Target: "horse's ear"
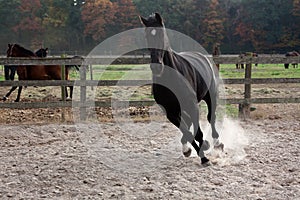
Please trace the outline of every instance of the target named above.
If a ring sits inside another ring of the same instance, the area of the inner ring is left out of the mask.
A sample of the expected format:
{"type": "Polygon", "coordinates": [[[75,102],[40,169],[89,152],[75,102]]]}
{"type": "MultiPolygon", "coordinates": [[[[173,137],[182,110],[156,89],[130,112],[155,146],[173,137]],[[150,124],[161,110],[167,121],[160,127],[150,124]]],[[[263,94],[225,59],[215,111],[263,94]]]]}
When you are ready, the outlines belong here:
{"type": "Polygon", "coordinates": [[[163,26],[163,20],[160,14],[159,13],[155,13],[155,17],[156,19],[160,24],[161,25],[163,26]]]}
{"type": "Polygon", "coordinates": [[[140,20],[143,25],[147,26],[148,22],[148,20],[141,16],[139,16],[140,20]]]}
{"type": "Polygon", "coordinates": [[[8,44],[8,48],[10,48],[12,45],[13,44],[8,44]]]}

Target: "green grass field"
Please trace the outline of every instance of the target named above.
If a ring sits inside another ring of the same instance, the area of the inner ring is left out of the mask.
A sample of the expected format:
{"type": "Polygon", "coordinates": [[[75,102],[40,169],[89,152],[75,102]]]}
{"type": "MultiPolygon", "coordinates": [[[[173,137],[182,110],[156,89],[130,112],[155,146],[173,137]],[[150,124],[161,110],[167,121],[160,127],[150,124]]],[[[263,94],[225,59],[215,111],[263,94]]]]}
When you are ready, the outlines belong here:
{"type": "MultiPolygon", "coordinates": [[[[120,65],[100,66],[102,65],[93,66],[93,80],[121,80],[119,79],[128,80],[147,80],[151,79],[151,71],[148,63],[143,65],[120,65]]],[[[300,66],[297,68],[293,68],[291,65],[289,69],[284,68],[283,64],[278,65],[274,64],[259,64],[257,67],[253,66],[252,71],[252,78],[300,78],[300,66]]],[[[220,64],[220,74],[222,78],[226,79],[231,78],[244,78],[244,69],[236,69],[234,64],[220,64]]],[[[226,105],[226,111],[227,115],[235,118],[238,114],[238,110],[236,105],[226,105]]],[[[146,94],[139,96],[134,97],[135,100],[140,100],[147,99],[151,98],[151,94],[146,94]]],[[[71,71],[71,79],[75,80],[79,78],[79,73],[75,71],[71,71]]],[[[0,66],[0,80],[4,80],[4,76],[3,67],[0,66]]],[[[90,72],[89,70],[87,73],[87,79],[91,79],[90,72]]]]}
{"type": "MultiPolygon", "coordinates": [[[[148,64],[143,65],[115,65],[105,66],[97,65],[93,66],[93,80],[108,80],[131,79],[135,80],[140,79],[151,79],[151,72],[148,64]]],[[[288,70],[284,68],[283,64],[259,64],[256,68],[253,64],[252,71],[252,78],[300,78],[300,65],[298,68],[294,68],[293,69],[291,65],[288,70]]],[[[221,64],[220,69],[220,74],[222,78],[244,78],[244,69],[236,69],[234,64],[221,64]]],[[[79,78],[79,73],[72,71],[71,74],[72,79],[76,79],[79,78]]],[[[0,75],[0,80],[4,80],[3,65],[0,69],[2,69],[0,75]]],[[[88,72],[87,76],[89,80],[90,72],[88,72]]]]}
{"type": "MultiPolygon", "coordinates": [[[[151,79],[151,73],[149,65],[111,65],[109,66],[93,66],[93,76],[94,80],[109,80],[130,79],[151,79]]],[[[274,64],[259,64],[257,67],[253,66],[252,69],[252,78],[300,78],[300,67],[296,68],[292,68],[286,69],[284,68],[283,64],[278,65],[274,64]]],[[[244,78],[244,69],[236,69],[234,64],[222,64],[220,67],[220,74],[222,78],[244,78]]]]}
{"type": "MultiPolygon", "coordinates": [[[[285,69],[282,63],[277,65],[275,64],[259,64],[257,67],[253,65],[252,68],[252,78],[300,78],[300,67],[296,68],[292,68],[290,64],[289,69],[285,69]]],[[[244,76],[244,69],[237,69],[236,70],[235,65],[224,64],[220,66],[220,73],[223,79],[224,78],[243,78],[244,76]]]]}

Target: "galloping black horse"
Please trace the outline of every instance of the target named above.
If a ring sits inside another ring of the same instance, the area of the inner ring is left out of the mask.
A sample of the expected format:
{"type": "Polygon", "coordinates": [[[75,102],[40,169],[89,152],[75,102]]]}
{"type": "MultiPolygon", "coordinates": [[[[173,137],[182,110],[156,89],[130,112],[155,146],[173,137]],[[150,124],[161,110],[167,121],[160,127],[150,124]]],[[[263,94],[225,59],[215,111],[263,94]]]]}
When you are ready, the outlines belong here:
{"type": "MultiPolygon", "coordinates": [[[[5,80],[14,80],[16,69],[17,71],[17,66],[15,65],[4,65],[4,68],[5,80]]],[[[48,48],[42,48],[38,50],[35,53],[36,56],[41,57],[46,57],[48,53],[48,48]]]]}
{"type": "Polygon", "coordinates": [[[217,79],[212,65],[204,55],[196,52],[188,52],[176,53],[171,49],[162,18],[157,12],[147,19],[140,17],[141,21],[145,26],[145,30],[147,43],[151,56],[151,62],[150,67],[152,71],[152,88],[155,101],[163,108],[169,121],[179,128],[183,135],[181,139],[183,146],[183,154],[190,157],[191,149],[187,147],[187,142],[191,143],[193,147],[201,158],[201,163],[207,165],[210,161],[204,156],[204,151],[209,149],[209,142],[203,139],[203,133],[200,128],[199,123],[199,107],[198,103],[203,100],[208,104],[208,113],[207,118],[211,125],[212,131],[212,136],[214,140],[214,145],[220,147],[224,145],[218,141],[219,135],[215,127],[216,119],[216,115],[217,85],[217,79]],[[193,124],[193,134],[189,129],[193,124]],[[195,142],[198,141],[199,145],[195,142]]]}

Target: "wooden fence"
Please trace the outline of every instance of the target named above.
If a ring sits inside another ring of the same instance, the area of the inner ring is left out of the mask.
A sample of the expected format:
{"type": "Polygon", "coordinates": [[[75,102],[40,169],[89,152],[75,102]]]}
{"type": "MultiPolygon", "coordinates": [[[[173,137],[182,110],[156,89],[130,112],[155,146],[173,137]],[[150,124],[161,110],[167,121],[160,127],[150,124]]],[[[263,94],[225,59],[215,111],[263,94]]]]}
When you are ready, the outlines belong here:
{"type": "MultiPolygon", "coordinates": [[[[245,73],[245,77],[242,79],[223,79],[223,84],[243,84],[245,89],[244,94],[244,98],[237,99],[229,98],[219,100],[228,104],[239,104],[241,113],[247,117],[250,112],[250,104],[279,103],[300,103],[300,98],[297,97],[293,98],[251,98],[251,84],[267,84],[290,83],[300,83],[300,78],[275,78],[257,79],[251,78],[252,63],[269,64],[300,63],[300,57],[286,57],[282,55],[271,56],[267,55],[256,57],[247,57],[241,58],[237,56],[230,55],[228,56],[220,56],[212,58],[216,64],[246,64],[245,73]]],[[[125,86],[132,86],[149,84],[149,81],[145,80],[124,80],[120,81],[110,80],[86,80],[86,73],[83,69],[80,75],[80,80],[67,80],[27,81],[0,81],[0,86],[63,86],[61,87],[73,85],[81,90],[80,101],[38,102],[11,102],[0,102],[0,108],[12,108],[16,109],[35,108],[46,108],[69,107],[80,107],[81,119],[85,119],[86,115],[85,115],[87,107],[99,106],[106,107],[111,106],[111,102],[102,102],[104,101],[90,102],[86,100],[86,86],[113,86],[117,84],[125,86]]],[[[111,57],[75,58],[0,58],[0,65],[81,65],[107,65],[112,63],[115,64],[136,64],[149,63],[150,61],[149,57],[140,56],[140,57],[133,56],[119,57],[111,57]]],[[[152,105],[154,101],[131,101],[129,106],[143,106],[152,105]]]]}

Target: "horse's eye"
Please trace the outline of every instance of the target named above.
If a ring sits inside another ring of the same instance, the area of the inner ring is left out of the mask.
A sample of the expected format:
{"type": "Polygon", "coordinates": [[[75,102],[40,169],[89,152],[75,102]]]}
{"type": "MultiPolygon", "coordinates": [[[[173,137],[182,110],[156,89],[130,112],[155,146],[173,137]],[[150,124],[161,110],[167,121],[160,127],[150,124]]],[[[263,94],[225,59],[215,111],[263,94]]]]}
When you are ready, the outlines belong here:
{"type": "Polygon", "coordinates": [[[156,34],[156,30],[154,28],[151,32],[151,33],[154,37],[156,34]]]}

